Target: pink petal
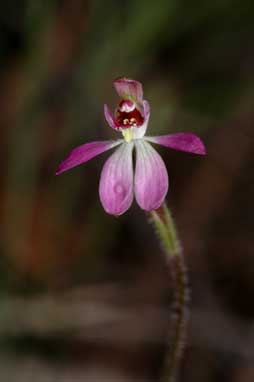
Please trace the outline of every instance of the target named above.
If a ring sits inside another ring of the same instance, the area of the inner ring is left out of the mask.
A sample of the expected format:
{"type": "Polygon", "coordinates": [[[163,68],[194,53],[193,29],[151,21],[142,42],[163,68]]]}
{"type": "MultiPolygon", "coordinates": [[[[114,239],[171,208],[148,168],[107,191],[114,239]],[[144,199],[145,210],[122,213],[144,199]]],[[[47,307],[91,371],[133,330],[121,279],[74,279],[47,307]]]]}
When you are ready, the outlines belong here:
{"type": "Polygon", "coordinates": [[[59,165],[55,174],[58,175],[74,167],[86,162],[96,156],[120,144],[123,140],[118,140],[114,141],[98,141],[87,143],[77,147],[73,150],[70,153],[59,165]]]}
{"type": "Polygon", "coordinates": [[[134,184],[135,194],[137,202],[141,208],[147,211],[155,210],[160,207],[164,200],[168,190],[168,177],[167,170],[163,161],[159,154],[156,151],[150,144],[141,140],[135,142],[136,148],[136,164],[134,184]]]}
{"type": "Polygon", "coordinates": [[[104,106],[104,115],[107,122],[111,128],[118,130],[120,127],[119,125],[115,120],[110,110],[106,104],[104,106]]]}
{"type": "Polygon", "coordinates": [[[149,120],[150,114],[150,106],[148,101],[144,100],[143,103],[144,121],[144,123],[140,126],[136,127],[132,127],[132,133],[133,139],[141,139],[145,135],[147,128],[149,120]]]}
{"type": "Polygon", "coordinates": [[[104,165],[101,175],[99,189],[100,200],[106,212],[113,215],[121,215],[129,208],[133,200],[133,163],[132,159],[133,143],[123,143],[108,159],[104,165]]]}
{"type": "Polygon", "coordinates": [[[168,135],[151,137],[145,137],[148,141],[156,143],[169,148],[177,150],[191,153],[204,155],[206,152],[205,146],[199,137],[191,133],[175,133],[177,134],[172,134],[168,135]]]}
{"type": "Polygon", "coordinates": [[[120,78],[116,80],[115,80],[113,84],[118,94],[121,98],[133,98],[136,103],[142,104],[143,96],[143,92],[142,85],[140,82],[127,78],[120,78]]]}
{"type": "Polygon", "coordinates": [[[143,101],[144,115],[144,120],[145,118],[146,123],[148,123],[150,115],[150,105],[148,101],[146,100],[143,101]]]}

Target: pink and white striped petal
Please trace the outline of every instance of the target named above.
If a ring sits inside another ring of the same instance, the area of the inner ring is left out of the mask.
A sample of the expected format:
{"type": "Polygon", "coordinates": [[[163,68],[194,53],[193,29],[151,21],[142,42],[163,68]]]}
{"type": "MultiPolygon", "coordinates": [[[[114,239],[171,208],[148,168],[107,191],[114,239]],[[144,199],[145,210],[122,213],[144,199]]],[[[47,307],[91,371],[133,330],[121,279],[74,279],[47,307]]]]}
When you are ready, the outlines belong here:
{"type": "Polygon", "coordinates": [[[70,169],[88,161],[98,155],[122,143],[124,140],[117,140],[113,141],[98,141],[87,143],[77,147],[73,150],[70,153],[59,165],[55,174],[58,175],[70,169]]]}
{"type": "Polygon", "coordinates": [[[141,139],[145,135],[147,128],[150,116],[150,106],[148,101],[144,100],[143,103],[144,122],[141,126],[137,127],[132,127],[132,133],[133,139],[141,139]]]}
{"type": "Polygon", "coordinates": [[[143,98],[143,92],[142,85],[140,82],[127,78],[123,77],[118,79],[113,82],[114,86],[118,94],[121,98],[126,99],[130,98],[139,104],[142,104],[143,98]]]}
{"type": "Polygon", "coordinates": [[[142,140],[138,140],[135,142],[136,150],[136,165],[134,183],[135,196],[138,204],[143,210],[149,211],[154,210],[160,207],[164,200],[168,190],[168,177],[167,170],[163,161],[159,154],[156,151],[150,144],[142,140]]]}
{"type": "Polygon", "coordinates": [[[143,101],[144,114],[144,118],[147,124],[148,124],[150,116],[150,105],[148,101],[146,100],[143,101]]]}
{"type": "Polygon", "coordinates": [[[101,175],[99,189],[100,200],[106,212],[113,215],[121,215],[129,208],[133,200],[133,160],[132,156],[133,150],[133,143],[123,143],[108,159],[104,165],[101,175]]]}
{"type": "Polygon", "coordinates": [[[204,155],[206,154],[206,150],[204,145],[202,141],[199,137],[194,134],[190,133],[178,133],[174,134],[160,136],[150,137],[146,137],[146,140],[153,142],[172,149],[182,151],[197,154],[204,155]]]}

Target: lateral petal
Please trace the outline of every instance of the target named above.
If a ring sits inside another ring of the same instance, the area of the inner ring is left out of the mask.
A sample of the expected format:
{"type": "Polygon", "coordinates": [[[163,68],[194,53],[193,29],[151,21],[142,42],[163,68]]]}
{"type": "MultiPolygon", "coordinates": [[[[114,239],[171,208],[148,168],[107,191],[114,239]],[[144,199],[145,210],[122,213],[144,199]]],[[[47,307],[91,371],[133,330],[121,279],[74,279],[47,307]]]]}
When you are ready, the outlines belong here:
{"type": "Polygon", "coordinates": [[[112,113],[106,104],[104,104],[104,115],[107,122],[111,128],[118,130],[120,127],[120,126],[116,121],[113,115],[112,114],[112,113]]]}
{"type": "Polygon", "coordinates": [[[94,157],[122,143],[122,140],[110,141],[98,141],[87,143],[77,147],[71,151],[69,155],[61,162],[56,171],[55,175],[58,175],[70,169],[88,161],[94,157]]]}
{"type": "Polygon", "coordinates": [[[136,148],[136,163],[134,183],[134,187],[136,200],[140,207],[145,210],[148,211],[154,210],[160,207],[164,200],[168,190],[168,176],[166,167],[161,157],[153,147],[148,143],[142,140],[137,140],[135,144],[136,148]]]}
{"type": "Polygon", "coordinates": [[[150,137],[146,137],[146,140],[153,142],[172,149],[182,151],[197,154],[204,155],[206,154],[206,150],[204,145],[202,141],[197,135],[190,133],[175,133],[177,134],[172,134],[160,136],[150,137]]]}
{"type": "Polygon", "coordinates": [[[113,215],[121,215],[129,208],[133,200],[133,161],[132,157],[133,147],[133,143],[123,143],[108,159],[104,165],[101,175],[99,189],[100,200],[106,212],[113,215]]]}

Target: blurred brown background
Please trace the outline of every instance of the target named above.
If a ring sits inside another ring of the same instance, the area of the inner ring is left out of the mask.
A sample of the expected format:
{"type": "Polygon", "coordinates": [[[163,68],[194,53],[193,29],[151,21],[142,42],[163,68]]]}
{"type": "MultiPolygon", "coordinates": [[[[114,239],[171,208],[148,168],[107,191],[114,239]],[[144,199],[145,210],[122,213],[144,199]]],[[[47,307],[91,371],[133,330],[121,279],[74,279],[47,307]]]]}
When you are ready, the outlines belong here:
{"type": "Polygon", "coordinates": [[[253,186],[254,54],[254,2],[245,0],[158,0],[100,1],[64,0],[11,0],[1,3],[0,22],[0,159],[0,380],[4,382],[158,381],[165,347],[166,335],[172,311],[172,290],[164,259],[146,215],[135,205],[121,218],[113,218],[105,213],[99,202],[98,187],[100,171],[108,153],[59,177],[53,177],[56,166],[72,148],[87,141],[116,137],[103,118],[103,102],[113,107],[117,99],[111,83],[116,77],[124,75],[141,81],[152,109],[149,134],[157,135],[180,131],[193,132],[201,136],[207,147],[208,155],[204,158],[160,148],[170,175],[170,189],[167,199],[175,218],[184,247],[192,292],[189,334],[179,380],[191,382],[216,381],[250,382],[254,380],[254,303],[253,186]]]}

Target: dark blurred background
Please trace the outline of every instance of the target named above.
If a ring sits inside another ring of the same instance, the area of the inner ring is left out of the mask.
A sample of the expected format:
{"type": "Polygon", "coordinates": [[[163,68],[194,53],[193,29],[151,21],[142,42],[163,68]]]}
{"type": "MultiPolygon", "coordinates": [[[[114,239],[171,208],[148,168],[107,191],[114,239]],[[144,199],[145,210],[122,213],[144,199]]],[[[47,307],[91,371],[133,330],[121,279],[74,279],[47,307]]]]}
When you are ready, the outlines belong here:
{"type": "Polygon", "coordinates": [[[35,0],[1,2],[0,23],[0,226],[0,380],[4,382],[158,381],[166,343],[166,336],[173,308],[171,283],[162,253],[146,215],[135,205],[123,216],[115,218],[106,214],[99,202],[98,185],[101,168],[108,154],[104,154],[88,163],[58,177],[53,177],[57,165],[72,148],[88,141],[116,137],[103,118],[103,102],[114,106],[117,100],[111,81],[122,75],[140,80],[152,109],[149,135],[156,135],[178,132],[194,132],[203,138],[209,154],[205,157],[159,149],[169,170],[170,188],[167,199],[174,216],[184,248],[192,292],[190,326],[179,380],[189,382],[219,381],[250,382],[254,380],[254,303],[253,181],[254,59],[254,2],[245,0],[131,0],[127,1],[35,0]]]}

